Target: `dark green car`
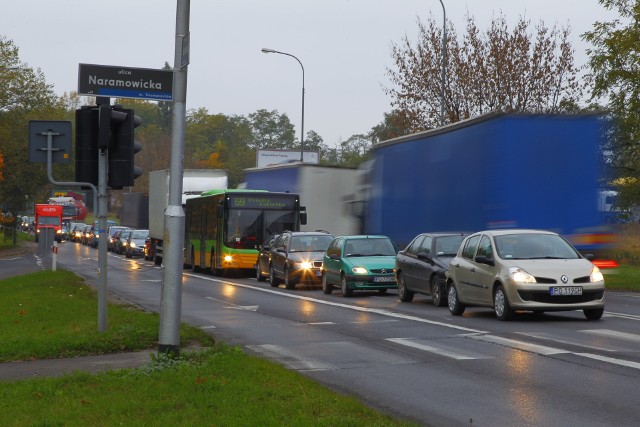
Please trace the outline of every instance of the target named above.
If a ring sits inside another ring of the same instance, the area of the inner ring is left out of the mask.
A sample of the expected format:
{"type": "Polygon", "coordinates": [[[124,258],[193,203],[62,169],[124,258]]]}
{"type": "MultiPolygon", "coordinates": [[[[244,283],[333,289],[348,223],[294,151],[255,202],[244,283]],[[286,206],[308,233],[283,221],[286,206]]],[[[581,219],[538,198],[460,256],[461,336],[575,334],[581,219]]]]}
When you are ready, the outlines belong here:
{"type": "Polygon", "coordinates": [[[354,290],[376,290],[383,295],[389,289],[396,289],[397,285],[394,270],[396,255],[398,250],[394,243],[386,236],[374,235],[357,235],[336,237],[329,246],[323,258],[322,277],[322,285],[324,294],[330,294],[335,286],[340,286],[344,297],[352,296],[354,290]]]}

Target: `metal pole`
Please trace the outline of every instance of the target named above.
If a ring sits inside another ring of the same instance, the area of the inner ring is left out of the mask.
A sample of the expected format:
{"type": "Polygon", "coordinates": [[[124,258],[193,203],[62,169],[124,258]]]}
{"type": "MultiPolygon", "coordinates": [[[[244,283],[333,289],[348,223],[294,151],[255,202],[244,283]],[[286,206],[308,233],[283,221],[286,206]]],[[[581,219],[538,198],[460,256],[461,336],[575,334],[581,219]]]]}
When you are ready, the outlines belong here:
{"type": "Polygon", "coordinates": [[[439,0],[442,6],[443,12],[443,24],[442,47],[442,54],[441,77],[441,91],[440,122],[440,126],[444,126],[445,102],[445,95],[446,73],[446,12],[445,7],[442,0],[439,0]]]}
{"type": "Polygon", "coordinates": [[[163,262],[164,266],[160,318],[159,345],[158,352],[175,356],[179,355],[180,343],[181,298],[184,234],[185,217],[182,205],[182,188],[186,109],[187,75],[188,60],[184,49],[188,49],[190,0],[177,0],[175,49],[174,68],[174,104],[173,127],[169,187],[169,199],[164,219],[165,227],[163,239],[163,262]]]}
{"type": "Polygon", "coordinates": [[[304,110],[305,100],[304,102],[305,94],[305,84],[304,69],[303,65],[299,59],[295,56],[288,53],[266,48],[262,48],[261,51],[264,53],[275,53],[292,57],[300,64],[302,71],[302,104],[301,113],[302,117],[301,122],[301,138],[300,136],[301,144],[301,155],[300,159],[301,163],[305,160],[303,159],[304,149],[304,110]]]}

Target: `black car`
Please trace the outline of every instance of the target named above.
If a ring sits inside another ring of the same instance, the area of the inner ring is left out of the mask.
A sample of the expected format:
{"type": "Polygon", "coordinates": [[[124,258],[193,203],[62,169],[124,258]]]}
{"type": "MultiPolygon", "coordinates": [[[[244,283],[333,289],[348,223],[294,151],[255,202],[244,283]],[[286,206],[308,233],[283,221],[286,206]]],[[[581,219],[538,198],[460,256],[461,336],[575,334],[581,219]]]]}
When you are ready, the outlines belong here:
{"type": "Polygon", "coordinates": [[[412,301],[415,293],[431,295],[433,304],[437,306],[447,306],[445,274],[451,261],[455,256],[462,242],[467,234],[463,233],[424,233],[415,237],[408,246],[397,254],[395,271],[398,287],[398,295],[400,300],[404,302],[412,301]]]}
{"type": "Polygon", "coordinates": [[[271,259],[269,267],[269,277],[271,286],[276,287],[283,281],[287,289],[294,289],[297,283],[321,284],[323,258],[326,250],[335,236],[323,231],[309,232],[298,232],[284,231],[275,242],[270,253],[271,259]]]}
{"type": "Polygon", "coordinates": [[[261,245],[260,250],[256,264],[256,277],[258,281],[265,281],[269,275],[269,270],[271,259],[271,251],[276,240],[279,238],[280,234],[276,234],[265,240],[265,242],[261,245]]]}

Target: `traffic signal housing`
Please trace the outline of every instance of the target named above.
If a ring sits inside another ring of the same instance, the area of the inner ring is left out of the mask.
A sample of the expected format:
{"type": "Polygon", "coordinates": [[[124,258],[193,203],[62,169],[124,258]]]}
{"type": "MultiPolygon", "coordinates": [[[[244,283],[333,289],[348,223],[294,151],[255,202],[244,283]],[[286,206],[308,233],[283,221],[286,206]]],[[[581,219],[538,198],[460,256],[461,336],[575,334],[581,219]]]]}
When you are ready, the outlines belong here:
{"type": "Polygon", "coordinates": [[[76,110],[76,154],[75,161],[76,169],[75,178],[76,182],[86,182],[94,185],[98,185],[98,145],[97,143],[99,135],[99,111],[94,107],[89,106],[76,110]]]}
{"type": "Polygon", "coordinates": [[[136,116],[133,109],[125,109],[115,106],[110,110],[110,136],[108,150],[108,186],[113,189],[121,189],[126,186],[133,186],[135,179],[143,174],[143,170],[134,164],[134,157],[137,152],[141,151],[142,146],[139,142],[135,140],[134,129],[142,123],[140,117],[136,116]]]}

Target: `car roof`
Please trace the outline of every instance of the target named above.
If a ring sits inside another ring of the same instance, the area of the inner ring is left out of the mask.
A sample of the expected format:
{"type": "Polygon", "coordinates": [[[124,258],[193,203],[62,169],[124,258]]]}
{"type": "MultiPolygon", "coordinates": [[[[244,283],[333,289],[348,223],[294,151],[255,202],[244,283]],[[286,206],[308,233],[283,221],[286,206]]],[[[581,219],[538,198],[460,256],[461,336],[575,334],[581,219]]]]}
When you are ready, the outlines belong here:
{"type": "Polygon", "coordinates": [[[546,230],[536,229],[492,229],[478,232],[473,234],[486,234],[494,236],[499,236],[515,234],[542,234],[557,235],[557,233],[546,230]]]}

